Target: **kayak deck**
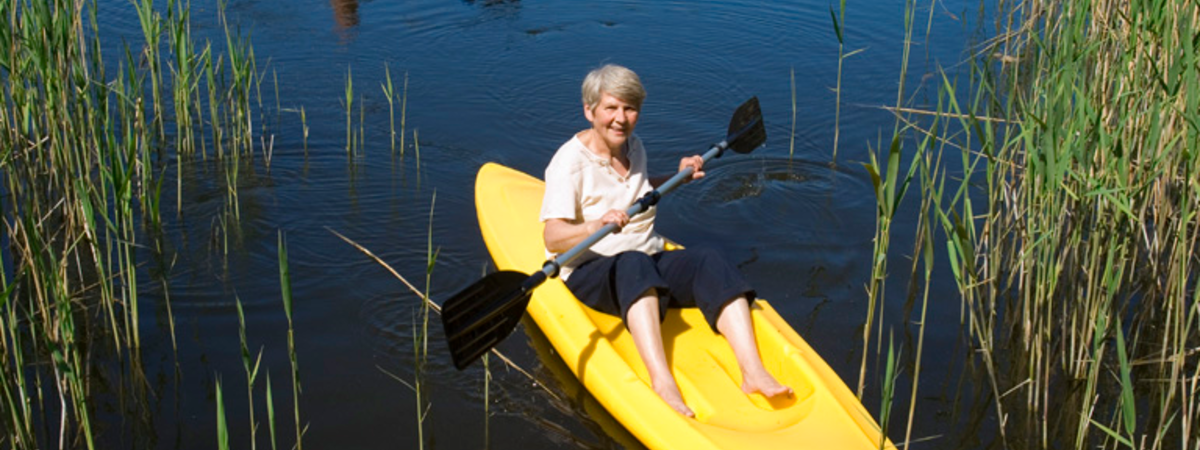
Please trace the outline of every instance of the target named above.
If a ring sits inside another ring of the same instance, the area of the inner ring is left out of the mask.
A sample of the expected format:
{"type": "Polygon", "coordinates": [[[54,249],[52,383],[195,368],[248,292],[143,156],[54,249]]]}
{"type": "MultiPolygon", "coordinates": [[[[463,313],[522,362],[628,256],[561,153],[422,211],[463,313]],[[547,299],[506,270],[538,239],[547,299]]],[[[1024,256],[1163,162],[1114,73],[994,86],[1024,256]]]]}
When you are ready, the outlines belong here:
{"type": "MultiPolygon", "coordinates": [[[[759,394],[746,395],[741,389],[741,372],[726,339],[712,332],[697,308],[670,309],[663,323],[663,341],[668,361],[686,403],[696,414],[694,420],[681,416],[660,400],[651,387],[648,374],[629,333],[619,318],[592,310],[578,302],[560,280],[552,278],[534,292],[527,311],[570,369],[606,410],[649,448],[698,448],[879,449],[881,434],[877,425],[843,381],[763,299],[750,305],[761,357],[768,371],[795,391],[793,397],[769,399],[759,394]]],[[[491,162],[480,169],[476,183],[476,204],[482,235],[499,270],[539,271],[544,261],[541,224],[538,218],[545,185],[539,179],[491,162]]]]}

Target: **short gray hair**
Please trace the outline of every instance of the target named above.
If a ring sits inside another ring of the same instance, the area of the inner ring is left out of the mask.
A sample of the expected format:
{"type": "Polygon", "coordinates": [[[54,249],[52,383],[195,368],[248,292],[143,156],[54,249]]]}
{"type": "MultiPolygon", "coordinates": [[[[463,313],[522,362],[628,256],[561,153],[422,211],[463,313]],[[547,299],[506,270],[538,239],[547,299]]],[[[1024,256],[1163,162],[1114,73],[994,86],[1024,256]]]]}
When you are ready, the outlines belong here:
{"type": "Polygon", "coordinates": [[[589,107],[594,108],[600,100],[602,93],[606,93],[640,108],[646,96],[646,92],[637,74],[628,68],[613,64],[607,64],[599,68],[592,70],[585,78],[582,85],[582,102],[589,107]]]}

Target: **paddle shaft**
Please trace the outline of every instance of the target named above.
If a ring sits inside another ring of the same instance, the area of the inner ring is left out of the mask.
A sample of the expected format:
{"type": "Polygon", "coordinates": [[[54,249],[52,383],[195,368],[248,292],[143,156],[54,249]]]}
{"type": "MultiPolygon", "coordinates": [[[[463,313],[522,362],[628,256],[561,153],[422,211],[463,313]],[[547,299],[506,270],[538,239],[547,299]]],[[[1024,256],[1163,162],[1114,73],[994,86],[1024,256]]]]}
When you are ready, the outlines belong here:
{"type": "MultiPolygon", "coordinates": [[[[540,284],[547,278],[556,276],[561,266],[570,263],[595,244],[618,228],[614,223],[608,223],[566,252],[545,263],[541,271],[542,276],[535,275],[524,284],[529,285],[532,281],[532,288],[540,284]]],[[[626,211],[627,216],[632,217],[645,211],[656,204],[661,197],[669,193],[693,176],[694,168],[687,167],[670,178],[656,189],[646,194],[630,206],[626,211]]],[[[722,153],[728,146],[728,141],[723,141],[712,146],[702,157],[705,163],[722,153]]]]}

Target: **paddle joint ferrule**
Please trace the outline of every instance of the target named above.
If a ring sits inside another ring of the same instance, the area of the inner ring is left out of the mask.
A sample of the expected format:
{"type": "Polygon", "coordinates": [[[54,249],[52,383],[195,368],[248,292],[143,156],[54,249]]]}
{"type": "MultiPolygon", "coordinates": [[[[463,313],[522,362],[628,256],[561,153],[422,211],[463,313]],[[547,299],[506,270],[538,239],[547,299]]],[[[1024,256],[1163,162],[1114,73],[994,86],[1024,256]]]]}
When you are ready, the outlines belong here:
{"type": "Polygon", "coordinates": [[[646,211],[651,207],[656,205],[661,198],[661,194],[658,190],[654,190],[644,195],[638,202],[641,206],[642,211],[646,211]]]}
{"type": "MultiPolygon", "coordinates": [[[[546,261],[543,266],[541,273],[544,277],[553,278],[558,276],[560,272],[561,268],[561,264],[556,260],[552,259],[546,261]]],[[[537,283],[540,284],[541,280],[537,283]]]]}
{"type": "Polygon", "coordinates": [[[715,144],[710,148],[717,150],[713,157],[716,158],[720,158],[723,154],[726,149],[728,149],[729,144],[728,141],[722,141],[715,144]]]}

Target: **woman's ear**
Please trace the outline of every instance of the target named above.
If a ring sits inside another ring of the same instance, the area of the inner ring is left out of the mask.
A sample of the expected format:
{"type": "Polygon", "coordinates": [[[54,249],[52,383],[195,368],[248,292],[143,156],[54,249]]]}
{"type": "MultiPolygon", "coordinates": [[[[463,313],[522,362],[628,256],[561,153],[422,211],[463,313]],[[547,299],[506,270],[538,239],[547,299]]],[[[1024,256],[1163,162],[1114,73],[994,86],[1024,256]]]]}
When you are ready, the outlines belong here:
{"type": "Polygon", "coordinates": [[[593,108],[589,105],[585,103],[583,106],[585,118],[591,123],[594,119],[593,108]]]}

